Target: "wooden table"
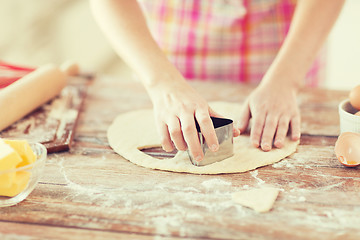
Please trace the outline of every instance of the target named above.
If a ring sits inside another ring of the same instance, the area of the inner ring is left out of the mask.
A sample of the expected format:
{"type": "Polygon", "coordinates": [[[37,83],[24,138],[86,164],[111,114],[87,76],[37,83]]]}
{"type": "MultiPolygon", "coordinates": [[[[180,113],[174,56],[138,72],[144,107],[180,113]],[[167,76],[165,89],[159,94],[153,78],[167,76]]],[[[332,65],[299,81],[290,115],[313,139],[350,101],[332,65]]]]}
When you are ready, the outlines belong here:
{"type": "MultiPolygon", "coordinates": [[[[296,153],[278,163],[245,173],[216,175],[196,175],[152,170],[137,166],[118,155],[109,147],[106,136],[106,130],[118,113],[152,107],[144,88],[136,81],[111,77],[101,77],[94,80],[90,86],[77,127],[73,145],[70,151],[59,153],[49,154],[43,177],[37,187],[27,199],[16,206],[0,209],[0,239],[261,239],[360,239],[360,187],[359,168],[347,168],[339,164],[334,154],[333,147],[340,129],[337,108],[338,103],[347,97],[347,92],[318,89],[304,89],[299,96],[302,115],[302,126],[303,134],[296,153]],[[231,194],[240,190],[259,188],[265,186],[273,186],[282,190],[271,212],[260,214],[234,203],[231,198],[231,194]]],[[[222,100],[241,103],[254,87],[240,84],[225,84],[193,82],[192,85],[208,100],[222,100]]]]}

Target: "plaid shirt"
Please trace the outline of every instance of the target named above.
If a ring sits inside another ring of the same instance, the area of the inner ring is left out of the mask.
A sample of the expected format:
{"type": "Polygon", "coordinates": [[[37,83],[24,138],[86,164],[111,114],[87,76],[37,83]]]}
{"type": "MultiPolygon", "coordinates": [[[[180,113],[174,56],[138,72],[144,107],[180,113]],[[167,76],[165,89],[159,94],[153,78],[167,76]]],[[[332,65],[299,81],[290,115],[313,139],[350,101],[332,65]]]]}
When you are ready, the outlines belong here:
{"type": "MultiPolygon", "coordinates": [[[[259,83],[274,59],[288,31],[296,4],[296,0],[139,0],[149,24],[152,33],[155,39],[171,61],[187,79],[259,83]]],[[[306,78],[306,86],[316,86],[319,82],[322,74],[320,70],[323,64],[323,57],[318,57],[309,71],[306,78]]]]}

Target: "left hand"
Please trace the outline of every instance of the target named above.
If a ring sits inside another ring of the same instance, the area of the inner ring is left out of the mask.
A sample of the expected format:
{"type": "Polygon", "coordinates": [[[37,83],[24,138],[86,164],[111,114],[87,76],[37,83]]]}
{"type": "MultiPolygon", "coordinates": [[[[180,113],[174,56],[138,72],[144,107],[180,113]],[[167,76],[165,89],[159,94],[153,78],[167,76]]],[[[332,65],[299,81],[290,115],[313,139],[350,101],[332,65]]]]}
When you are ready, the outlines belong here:
{"type": "Polygon", "coordinates": [[[301,132],[300,129],[300,114],[296,99],[297,90],[285,84],[271,82],[267,82],[259,85],[249,96],[246,100],[243,106],[240,119],[239,129],[242,134],[247,128],[251,117],[252,119],[252,124],[250,134],[251,141],[254,147],[260,147],[264,151],[270,151],[273,145],[278,148],[282,148],[289,128],[291,129],[291,139],[295,141],[300,139],[301,132]]]}

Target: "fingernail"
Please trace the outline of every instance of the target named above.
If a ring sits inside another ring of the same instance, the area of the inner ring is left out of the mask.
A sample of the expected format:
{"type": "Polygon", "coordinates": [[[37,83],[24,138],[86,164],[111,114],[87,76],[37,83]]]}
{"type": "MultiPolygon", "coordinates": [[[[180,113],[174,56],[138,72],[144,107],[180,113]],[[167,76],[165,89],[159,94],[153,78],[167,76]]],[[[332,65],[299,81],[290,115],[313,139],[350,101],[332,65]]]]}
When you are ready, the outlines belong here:
{"type": "Polygon", "coordinates": [[[173,149],[162,147],[165,152],[172,152],[173,150],[173,149]]]}
{"type": "Polygon", "coordinates": [[[198,162],[202,161],[202,157],[201,156],[197,156],[196,158],[195,156],[195,161],[198,162]]]}
{"type": "Polygon", "coordinates": [[[274,143],[274,144],[276,147],[281,148],[283,145],[283,141],[281,140],[276,140],[274,143]]]}
{"type": "Polygon", "coordinates": [[[268,144],[264,144],[263,146],[262,144],[262,149],[265,151],[270,151],[271,149],[270,145],[268,144]]]}
{"type": "Polygon", "coordinates": [[[240,135],[241,133],[242,132],[238,129],[234,128],[233,131],[233,135],[236,136],[240,135]]]}
{"type": "Polygon", "coordinates": [[[212,149],[210,150],[214,152],[218,150],[219,146],[215,144],[214,144],[212,145],[211,145],[210,149],[212,149]]]}
{"type": "Polygon", "coordinates": [[[300,139],[300,135],[297,135],[293,137],[293,138],[291,139],[295,141],[300,139]]]}

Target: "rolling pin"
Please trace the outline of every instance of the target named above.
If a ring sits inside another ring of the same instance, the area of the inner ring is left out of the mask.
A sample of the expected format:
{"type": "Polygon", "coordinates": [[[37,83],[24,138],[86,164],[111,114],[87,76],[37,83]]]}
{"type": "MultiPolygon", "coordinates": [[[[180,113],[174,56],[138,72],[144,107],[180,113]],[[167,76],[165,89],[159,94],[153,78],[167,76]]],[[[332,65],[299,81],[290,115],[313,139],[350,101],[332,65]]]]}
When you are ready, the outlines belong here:
{"type": "Polygon", "coordinates": [[[1,131],[48,101],[58,95],[67,83],[67,75],[56,67],[49,64],[50,65],[45,65],[38,68],[32,72],[26,75],[10,85],[0,90],[0,131],[1,131]]]}

